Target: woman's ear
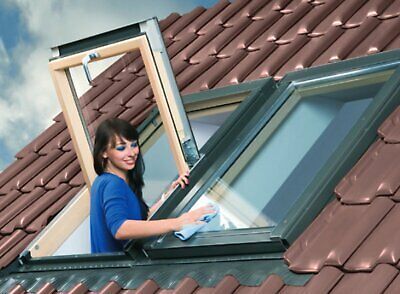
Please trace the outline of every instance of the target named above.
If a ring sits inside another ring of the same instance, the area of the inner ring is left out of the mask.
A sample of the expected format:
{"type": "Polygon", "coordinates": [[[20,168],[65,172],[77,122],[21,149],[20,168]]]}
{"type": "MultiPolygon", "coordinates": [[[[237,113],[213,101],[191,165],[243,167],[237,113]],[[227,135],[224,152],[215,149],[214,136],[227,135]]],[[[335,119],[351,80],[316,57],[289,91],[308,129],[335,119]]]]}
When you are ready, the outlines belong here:
{"type": "Polygon", "coordinates": [[[108,155],[106,151],[104,153],[103,151],[102,157],[103,159],[107,159],[108,157],[108,155]]]}

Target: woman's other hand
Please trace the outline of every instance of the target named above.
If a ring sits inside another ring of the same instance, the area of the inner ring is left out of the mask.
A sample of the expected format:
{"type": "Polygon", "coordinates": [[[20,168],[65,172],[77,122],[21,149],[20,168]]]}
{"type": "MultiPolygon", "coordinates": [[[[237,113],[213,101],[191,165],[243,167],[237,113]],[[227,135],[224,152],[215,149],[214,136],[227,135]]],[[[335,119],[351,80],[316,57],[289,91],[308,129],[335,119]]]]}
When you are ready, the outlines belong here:
{"type": "Polygon", "coordinates": [[[189,178],[188,180],[189,175],[189,171],[186,171],[186,172],[180,175],[177,180],[173,181],[171,185],[170,190],[174,190],[179,184],[182,189],[184,189],[189,183],[189,178]]]}

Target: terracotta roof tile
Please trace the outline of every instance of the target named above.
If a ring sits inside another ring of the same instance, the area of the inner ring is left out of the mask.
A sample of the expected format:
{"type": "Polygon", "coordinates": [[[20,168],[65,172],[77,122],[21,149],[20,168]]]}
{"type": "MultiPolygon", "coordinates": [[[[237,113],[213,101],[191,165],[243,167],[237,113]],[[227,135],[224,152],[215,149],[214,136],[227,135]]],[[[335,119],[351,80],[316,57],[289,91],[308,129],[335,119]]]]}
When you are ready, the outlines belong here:
{"type": "Polygon", "coordinates": [[[399,29],[400,23],[400,16],[395,18],[389,19],[381,22],[377,28],[375,28],[375,32],[366,37],[350,55],[350,57],[359,56],[381,52],[383,51],[386,46],[391,43],[391,41],[395,39],[400,33],[399,29]]]}
{"type": "Polygon", "coordinates": [[[397,275],[395,279],[391,282],[388,288],[386,288],[384,293],[387,294],[394,294],[399,293],[400,289],[400,275],[397,275]]]}
{"type": "Polygon", "coordinates": [[[363,156],[362,158],[340,182],[334,191],[339,197],[341,202],[349,204],[356,203],[370,203],[376,196],[390,196],[394,194],[400,185],[400,171],[398,167],[400,163],[400,144],[386,144],[381,140],[377,140],[363,156]]]}
{"type": "Polygon", "coordinates": [[[367,17],[373,17],[381,15],[381,13],[394,1],[390,0],[388,1],[376,0],[371,0],[366,3],[344,24],[344,28],[351,28],[359,26],[365,21],[367,17]]]}
{"type": "MultiPolygon", "coordinates": [[[[25,234],[25,236],[14,245],[10,247],[4,249],[8,250],[4,252],[0,258],[0,268],[2,268],[10,264],[15,258],[17,256],[22,252],[37,235],[37,233],[33,234],[25,234]]],[[[16,230],[13,234],[14,234],[18,233],[17,232],[16,230]]]]}
{"type": "Polygon", "coordinates": [[[389,116],[383,123],[378,130],[378,134],[383,138],[385,142],[390,143],[400,143],[400,107],[397,107],[395,111],[391,114],[389,116]]]}
{"type": "Polygon", "coordinates": [[[173,293],[180,294],[189,293],[193,293],[199,286],[197,282],[193,279],[189,277],[185,277],[187,278],[182,279],[176,287],[173,293]]]}
{"type": "Polygon", "coordinates": [[[4,234],[9,234],[8,230],[5,232],[2,231],[4,226],[18,215],[23,210],[31,205],[36,201],[44,194],[47,193],[45,189],[38,187],[28,193],[20,194],[19,197],[14,200],[7,208],[2,211],[0,218],[0,232],[4,234]]]}
{"type": "Polygon", "coordinates": [[[52,139],[61,133],[66,127],[65,122],[58,122],[60,123],[55,123],[49,127],[30,143],[14,156],[17,158],[23,158],[29,154],[31,152],[39,153],[38,152],[38,151],[48,144],[51,139],[52,139]]]}
{"type": "Polygon", "coordinates": [[[399,1],[394,1],[380,16],[380,18],[385,19],[395,17],[400,15],[400,5],[399,1]]]}
{"type": "Polygon", "coordinates": [[[16,216],[16,217],[0,230],[1,233],[5,234],[13,232],[17,228],[25,228],[34,220],[38,217],[49,207],[55,202],[68,192],[72,187],[66,184],[62,184],[54,190],[50,191],[46,193],[41,188],[40,191],[44,193],[40,198],[27,207],[16,216]]]}
{"type": "Polygon", "coordinates": [[[384,289],[386,289],[399,272],[395,267],[389,265],[383,264],[384,265],[379,265],[370,273],[361,273],[347,274],[343,276],[343,277],[335,287],[331,293],[382,293],[384,289]]]}
{"type": "Polygon", "coordinates": [[[156,282],[155,282],[152,280],[147,280],[138,288],[136,289],[137,293],[144,293],[149,294],[156,293],[156,292],[159,288],[159,287],[156,282]]]}
{"type": "Polygon", "coordinates": [[[398,226],[398,221],[400,218],[400,204],[396,204],[395,206],[374,230],[346,263],[344,268],[349,271],[372,270],[378,263],[383,263],[395,265],[400,259],[400,230],[398,226]]]}
{"type": "Polygon", "coordinates": [[[105,286],[99,291],[99,294],[106,294],[119,293],[122,289],[120,285],[116,282],[114,281],[112,281],[105,286]]]}
{"type": "Polygon", "coordinates": [[[46,226],[53,216],[54,216],[63,208],[68,204],[70,200],[74,198],[80,190],[82,188],[79,186],[73,188],[66,193],[59,199],[44,211],[33,221],[26,227],[25,231],[28,232],[38,232],[46,226]]]}
{"type": "Polygon", "coordinates": [[[17,175],[25,170],[27,166],[28,166],[37,159],[39,158],[39,155],[35,153],[29,153],[28,155],[21,159],[19,159],[15,161],[10,165],[1,173],[0,182],[0,195],[4,195],[8,193],[10,190],[3,187],[9,184],[17,175]]]}
{"type": "Polygon", "coordinates": [[[57,292],[54,286],[50,283],[46,283],[40,290],[35,293],[40,294],[50,294],[55,293],[57,292]]]}
{"type": "Polygon", "coordinates": [[[307,44],[303,45],[305,46],[289,59],[289,60],[277,73],[278,76],[282,76],[289,71],[293,71],[310,67],[319,56],[323,52],[328,48],[344,33],[344,29],[340,27],[331,27],[326,34],[310,38],[307,44]]]}
{"type": "Polygon", "coordinates": [[[369,205],[353,205],[347,206],[335,201],[328,205],[312,224],[293,244],[284,256],[289,265],[290,269],[296,272],[318,272],[325,265],[343,266],[347,259],[351,256],[364,240],[386,215],[394,205],[393,201],[387,198],[378,198],[369,205]]]}
{"type": "Polygon", "coordinates": [[[69,294],[85,294],[89,292],[89,290],[84,283],[79,283],[67,292],[69,294]]]}
{"type": "MultiPolygon", "coordinates": [[[[280,0],[274,1],[250,0],[230,2],[223,0],[210,9],[198,8],[185,15],[172,14],[160,23],[180,92],[186,94],[270,76],[279,79],[289,71],[344,59],[400,48],[400,1],[368,0],[329,1],[280,0]]],[[[351,293],[356,282],[360,289],[381,292],[393,281],[388,290],[395,291],[399,286],[398,269],[398,241],[395,235],[398,210],[396,201],[400,201],[400,176],[398,166],[400,135],[398,131],[399,109],[379,129],[380,138],[336,188],[337,197],[290,248],[284,256],[294,271],[318,273],[303,287],[286,286],[281,278],[275,275],[267,277],[259,287],[242,285],[234,276],[225,276],[216,287],[201,287],[194,279],[186,278],[174,289],[161,289],[154,281],[148,280],[133,292],[193,293],[234,293],[313,293],[340,292],[351,293]],[[355,271],[372,271],[366,274],[355,271]]],[[[82,188],[84,183],[63,117],[60,113],[54,119],[55,123],[17,154],[18,159],[0,174],[0,268],[8,265],[46,225],[82,188]]],[[[98,123],[107,117],[118,116],[139,125],[154,107],[154,98],[138,52],[132,52],[124,56],[94,80],[94,87],[82,96],[81,101],[92,134],[98,123]]],[[[104,292],[134,293],[109,280],[103,287],[104,292]]],[[[70,293],[86,293],[90,290],[83,284],[78,284],[70,293]]],[[[42,286],[42,291],[53,291],[52,285],[42,286]]],[[[16,291],[26,291],[21,286],[16,291]]]]}
{"type": "Polygon", "coordinates": [[[21,294],[26,293],[25,289],[20,285],[16,285],[16,286],[11,289],[10,288],[9,294],[21,294]]]}

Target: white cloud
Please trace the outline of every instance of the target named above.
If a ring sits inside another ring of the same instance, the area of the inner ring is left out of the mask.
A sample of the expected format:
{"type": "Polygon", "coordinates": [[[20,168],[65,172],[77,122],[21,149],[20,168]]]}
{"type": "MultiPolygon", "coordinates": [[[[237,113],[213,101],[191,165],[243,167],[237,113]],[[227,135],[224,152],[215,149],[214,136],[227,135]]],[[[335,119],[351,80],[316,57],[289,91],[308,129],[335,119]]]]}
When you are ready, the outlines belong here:
{"type": "Polygon", "coordinates": [[[83,1],[60,1],[44,0],[40,1],[8,0],[9,4],[17,5],[21,12],[23,22],[31,37],[29,41],[21,39],[13,51],[8,53],[0,39],[0,77],[6,77],[7,79],[0,80],[0,139],[6,147],[16,153],[43,130],[52,123],[52,119],[60,110],[48,69],[48,60],[51,54],[50,47],[99,33],[157,15],[161,19],[174,11],[186,12],[194,8],[197,1],[162,0],[144,1],[140,0],[108,1],[91,0],[83,1]],[[15,67],[14,76],[9,76],[10,66],[15,67]]]}
{"type": "Polygon", "coordinates": [[[10,61],[8,54],[4,45],[4,43],[2,39],[0,37],[0,66],[8,66],[8,65],[10,61]]]}

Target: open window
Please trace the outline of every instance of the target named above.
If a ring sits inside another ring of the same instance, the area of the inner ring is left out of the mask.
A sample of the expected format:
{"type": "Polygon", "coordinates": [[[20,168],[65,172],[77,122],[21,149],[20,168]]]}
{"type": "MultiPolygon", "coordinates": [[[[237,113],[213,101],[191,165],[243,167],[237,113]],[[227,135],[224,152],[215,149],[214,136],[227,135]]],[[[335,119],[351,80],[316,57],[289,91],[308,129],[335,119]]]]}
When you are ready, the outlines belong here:
{"type": "MultiPolygon", "coordinates": [[[[137,125],[150,112],[154,105],[149,96],[135,102],[134,108],[127,105],[129,99],[135,95],[129,89],[141,89],[145,94],[154,95],[160,116],[162,120],[169,146],[169,157],[173,158],[171,169],[175,174],[182,173],[195,164],[199,157],[198,149],[185,112],[163,41],[157,20],[153,18],[135,24],[98,35],[52,48],[53,56],[49,63],[49,67],[64,116],[83,175],[86,186],[69,205],[67,211],[63,211],[61,219],[69,219],[70,222],[53,222],[53,229],[47,228],[47,239],[58,239],[61,230],[66,237],[86,218],[89,212],[89,189],[96,176],[94,171],[91,152],[95,130],[101,121],[109,117],[122,117],[137,125]],[[107,103],[107,97],[117,93],[124,85],[134,83],[125,93],[118,96],[119,108],[107,103]],[[122,72],[117,70],[123,66],[122,72]],[[106,75],[112,75],[111,79],[106,75]]],[[[30,248],[32,256],[50,255],[55,246],[53,242],[42,242],[38,241],[30,248]]]]}
{"type": "MultiPolygon", "coordinates": [[[[120,89],[127,71],[132,71],[139,66],[135,62],[135,56],[140,56],[137,51],[117,54],[97,62],[91,61],[89,73],[91,84],[87,85],[85,72],[80,64],[60,69],[52,72],[54,76],[59,76],[57,82],[69,87],[62,89],[62,95],[68,94],[59,99],[64,105],[64,112],[70,114],[65,117],[71,126],[71,134],[77,138],[73,142],[76,150],[83,150],[82,154],[91,153],[91,145],[95,130],[102,119],[114,116],[121,116],[121,111],[114,105],[115,101],[107,101],[107,96],[115,95],[120,97],[118,101],[134,95],[132,92],[135,87],[128,87],[131,93],[120,89]],[[103,76],[114,75],[115,85],[110,86],[110,82],[103,76]]],[[[140,136],[140,143],[146,166],[144,195],[146,202],[150,205],[156,201],[178,173],[179,166],[174,159],[171,150],[171,145],[168,136],[171,132],[166,125],[160,107],[156,108],[148,101],[144,100],[144,105],[140,114],[136,109],[123,111],[122,116],[131,121],[133,116],[141,118],[145,115],[147,118],[137,126],[140,136]],[[164,165],[158,164],[161,157],[164,165]]],[[[188,95],[183,98],[185,113],[190,122],[194,140],[202,147],[241,103],[246,98],[263,85],[265,81],[257,81],[240,85],[235,85],[188,95]]],[[[33,257],[57,255],[90,253],[88,205],[88,191],[90,182],[31,245],[28,249],[33,257]]],[[[91,155],[85,155],[85,162],[80,162],[81,166],[88,172],[93,173],[91,159],[91,155]]],[[[143,67],[134,83],[141,83],[146,79],[142,75],[143,67]]],[[[71,58],[66,52],[66,56],[60,59],[71,58]]],[[[89,52],[99,52],[91,48],[89,52]]],[[[60,58],[56,58],[53,62],[58,62],[60,58]]],[[[95,175],[87,176],[94,179],[95,175]]],[[[80,60],[73,58],[76,63],[80,60]]],[[[175,128],[172,135],[176,135],[175,128]]],[[[182,158],[188,159],[186,154],[182,158]]],[[[202,153],[207,152],[205,148],[202,153]]]]}
{"type": "MultiPolygon", "coordinates": [[[[187,241],[182,241],[169,234],[137,244],[151,257],[165,258],[169,257],[248,253],[260,253],[282,251],[296,238],[334,195],[333,190],[336,185],[375,139],[377,127],[400,102],[399,90],[400,78],[399,60],[393,52],[377,56],[334,64],[287,75],[280,83],[274,94],[260,92],[255,104],[238,123],[234,124],[219,138],[219,142],[198,164],[192,173],[197,176],[196,185],[189,191],[179,191],[154,218],[175,216],[209,202],[219,205],[220,213],[198,233],[187,241]]],[[[137,248],[134,243],[129,250],[132,254],[137,248]]]]}

